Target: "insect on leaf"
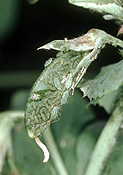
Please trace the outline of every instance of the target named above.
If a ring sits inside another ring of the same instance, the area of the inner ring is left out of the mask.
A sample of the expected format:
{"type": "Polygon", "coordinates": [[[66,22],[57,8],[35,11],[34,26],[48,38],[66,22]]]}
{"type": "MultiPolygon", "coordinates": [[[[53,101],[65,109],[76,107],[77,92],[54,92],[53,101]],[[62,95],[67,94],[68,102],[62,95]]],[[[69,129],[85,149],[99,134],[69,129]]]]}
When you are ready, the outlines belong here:
{"type": "Polygon", "coordinates": [[[39,77],[33,86],[29,96],[26,108],[25,119],[25,123],[29,137],[33,138],[42,135],[43,131],[53,122],[58,119],[58,115],[62,105],[66,103],[68,99],[74,92],[75,87],[76,87],[85,73],[90,64],[96,59],[101,50],[105,45],[107,43],[115,45],[113,46],[117,46],[123,47],[123,41],[109,35],[105,32],[97,29],[92,29],[84,35],[70,40],[64,39],[66,40],[56,40],[39,48],[40,49],[54,49],[59,51],[55,58],[48,61],[44,70],[39,77]]]}

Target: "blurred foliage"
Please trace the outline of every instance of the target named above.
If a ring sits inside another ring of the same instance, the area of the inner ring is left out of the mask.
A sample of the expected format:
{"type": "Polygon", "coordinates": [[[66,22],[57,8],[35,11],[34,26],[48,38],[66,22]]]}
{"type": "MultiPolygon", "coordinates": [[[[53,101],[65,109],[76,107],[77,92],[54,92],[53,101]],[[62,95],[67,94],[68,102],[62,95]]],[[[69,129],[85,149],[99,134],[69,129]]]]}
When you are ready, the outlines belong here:
{"type": "Polygon", "coordinates": [[[30,4],[34,4],[39,1],[37,0],[28,0],[26,1],[30,4]]]}
{"type": "Polygon", "coordinates": [[[21,6],[20,5],[20,0],[16,1],[18,0],[1,0],[0,3],[0,43],[1,43],[3,39],[7,38],[7,36],[9,36],[11,32],[15,30],[15,28],[17,25],[18,20],[20,15],[21,6]]]}
{"type": "Polygon", "coordinates": [[[112,154],[108,160],[108,162],[105,167],[103,172],[101,173],[104,175],[116,175],[118,173],[120,175],[122,175],[123,171],[122,167],[123,159],[123,142],[122,144],[123,136],[123,130],[121,129],[119,133],[119,136],[117,141],[117,145],[114,149],[112,154]]]}
{"type": "MultiPolygon", "coordinates": [[[[77,139],[83,127],[89,122],[94,120],[95,116],[91,108],[87,108],[87,102],[83,99],[81,98],[80,94],[77,90],[73,97],[70,98],[68,104],[63,106],[62,113],[61,112],[62,117],[56,125],[56,123],[52,124],[52,128],[53,134],[62,158],[68,171],[71,175],[76,173],[76,160],[76,150],[75,148],[77,143],[77,139]]],[[[33,140],[29,139],[27,135],[22,120],[22,122],[17,122],[12,137],[13,143],[14,159],[18,169],[19,169],[21,175],[23,175],[30,174],[30,175],[35,173],[37,175],[41,173],[45,173],[46,175],[51,174],[55,175],[57,173],[54,167],[54,165],[52,161],[52,157],[50,157],[50,161],[44,165],[43,161],[42,163],[43,155],[41,151],[33,140]]],[[[26,101],[27,96],[27,92],[22,90],[13,94],[12,98],[12,102],[11,106],[16,109],[17,107],[20,108],[24,109],[24,105],[26,101]]],[[[5,174],[6,170],[5,171],[4,169],[3,174],[5,174]]]]}
{"type": "MultiPolygon", "coordinates": [[[[75,94],[69,100],[68,104],[63,106],[62,111],[62,116],[59,121],[59,122],[52,124],[52,130],[54,138],[61,156],[69,174],[74,175],[84,175],[85,169],[86,169],[91,155],[98,138],[105,124],[105,121],[95,121],[95,115],[90,107],[87,107],[87,101],[81,98],[80,92],[76,90],[75,94]]],[[[47,175],[51,174],[52,175],[56,175],[58,174],[55,168],[54,163],[51,156],[47,164],[42,162],[43,158],[43,153],[38,147],[35,142],[28,137],[23,124],[23,121],[17,120],[17,121],[12,132],[12,136],[13,156],[16,167],[18,170],[20,175],[32,175],[34,174],[39,175],[43,175],[43,174],[47,175]]],[[[114,174],[122,175],[122,164],[123,160],[121,155],[123,151],[122,142],[122,131],[121,129],[117,144],[113,152],[113,153],[105,167],[103,174],[116,175],[114,174]]],[[[27,93],[26,91],[19,91],[12,95],[15,95],[11,98],[13,99],[13,104],[15,104],[15,108],[20,105],[23,109],[26,101],[27,93]],[[18,102],[15,100],[20,97],[18,102]]],[[[6,162],[3,171],[3,175],[6,175],[12,172],[11,166],[6,162]]],[[[42,137],[44,143],[46,142],[42,137]]]]}
{"type": "Polygon", "coordinates": [[[77,162],[79,162],[77,166],[77,173],[75,174],[79,175],[83,175],[86,169],[90,159],[92,153],[95,145],[102,129],[103,129],[105,122],[106,121],[96,121],[84,128],[83,133],[82,131],[78,138],[77,143],[76,149],[77,155],[77,162]]]}

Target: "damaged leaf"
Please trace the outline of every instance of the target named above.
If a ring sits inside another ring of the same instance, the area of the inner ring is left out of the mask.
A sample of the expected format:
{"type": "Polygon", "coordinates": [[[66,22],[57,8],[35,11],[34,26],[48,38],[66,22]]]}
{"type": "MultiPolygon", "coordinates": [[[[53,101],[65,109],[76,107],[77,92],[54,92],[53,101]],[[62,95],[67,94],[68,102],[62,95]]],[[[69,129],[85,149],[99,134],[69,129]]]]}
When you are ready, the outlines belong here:
{"type": "Polygon", "coordinates": [[[80,88],[82,92],[83,90],[84,96],[87,96],[90,100],[95,99],[99,98],[97,97],[102,97],[104,95],[112,92],[116,90],[121,86],[123,85],[123,60],[120,61],[120,62],[107,66],[103,68],[102,69],[98,76],[97,76],[92,80],[87,80],[79,85],[80,88]]]}

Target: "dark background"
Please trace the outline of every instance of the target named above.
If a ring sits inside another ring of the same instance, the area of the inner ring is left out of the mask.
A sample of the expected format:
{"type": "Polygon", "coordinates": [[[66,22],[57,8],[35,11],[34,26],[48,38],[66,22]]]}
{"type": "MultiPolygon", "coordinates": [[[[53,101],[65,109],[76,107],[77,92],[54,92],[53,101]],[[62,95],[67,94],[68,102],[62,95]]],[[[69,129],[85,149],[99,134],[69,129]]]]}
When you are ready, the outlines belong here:
{"type": "MultiPolygon", "coordinates": [[[[44,67],[43,65],[47,59],[55,55],[56,51],[47,51],[41,50],[37,51],[36,49],[42,45],[56,39],[73,38],[81,35],[85,33],[92,28],[96,28],[101,29],[105,31],[114,36],[116,36],[119,26],[112,21],[105,21],[100,14],[88,11],[88,10],[69,4],[67,0],[49,0],[45,1],[39,0],[39,2],[33,5],[29,5],[26,0],[9,0],[9,7],[11,7],[11,11],[7,10],[8,2],[3,0],[0,3],[1,14],[9,21],[9,24],[4,26],[2,30],[0,30],[0,69],[0,94],[1,100],[0,111],[4,110],[9,109],[10,98],[12,93],[17,90],[21,88],[25,88],[30,89],[37,78],[40,74],[44,67]],[[11,15],[13,12],[13,16],[11,15]]],[[[98,60],[93,64],[93,68],[90,67],[90,71],[99,71],[102,66],[116,62],[120,59],[116,50],[109,45],[101,54],[98,60]]],[[[7,21],[2,18],[2,24],[7,21]]]]}

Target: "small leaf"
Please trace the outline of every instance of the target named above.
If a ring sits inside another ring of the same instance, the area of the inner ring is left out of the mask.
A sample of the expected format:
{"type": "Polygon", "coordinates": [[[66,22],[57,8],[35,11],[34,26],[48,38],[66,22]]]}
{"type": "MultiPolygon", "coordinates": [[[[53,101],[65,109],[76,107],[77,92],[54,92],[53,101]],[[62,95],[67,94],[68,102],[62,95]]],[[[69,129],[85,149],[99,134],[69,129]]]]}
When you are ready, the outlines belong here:
{"type": "Polygon", "coordinates": [[[89,99],[98,99],[96,98],[101,97],[106,94],[107,94],[116,90],[121,86],[123,85],[123,60],[119,62],[105,67],[103,68],[102,69],[98,76],[96,77],[92,80],[87,80],[79,85],[79,86],[82,92],[83,90],[84,96],[88,96],[89,99]]]}

